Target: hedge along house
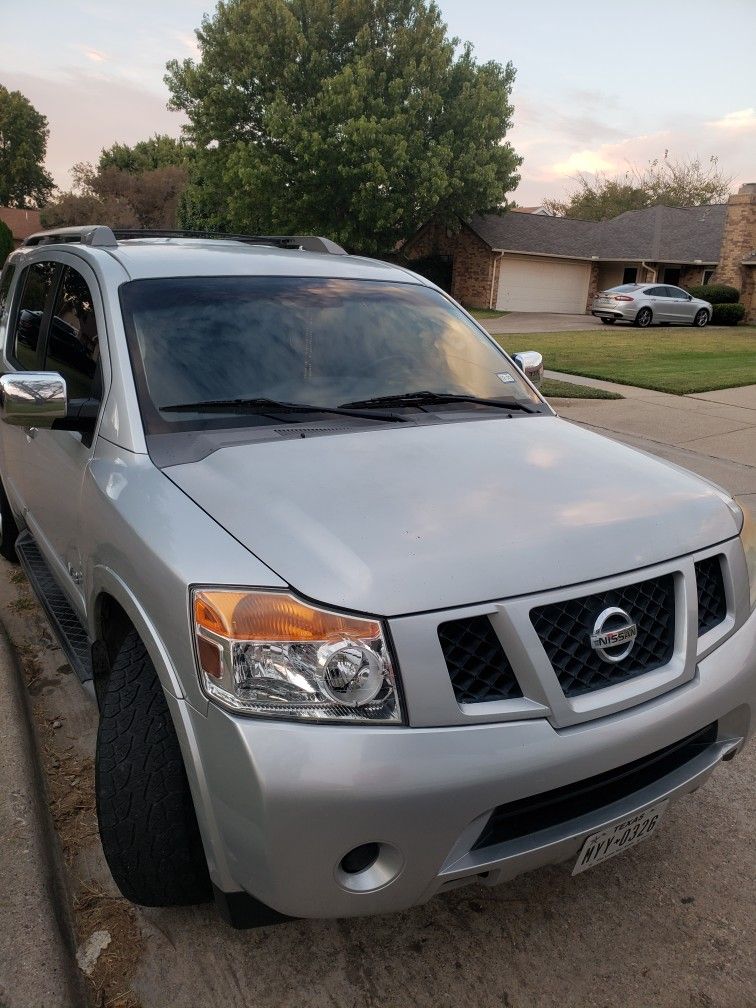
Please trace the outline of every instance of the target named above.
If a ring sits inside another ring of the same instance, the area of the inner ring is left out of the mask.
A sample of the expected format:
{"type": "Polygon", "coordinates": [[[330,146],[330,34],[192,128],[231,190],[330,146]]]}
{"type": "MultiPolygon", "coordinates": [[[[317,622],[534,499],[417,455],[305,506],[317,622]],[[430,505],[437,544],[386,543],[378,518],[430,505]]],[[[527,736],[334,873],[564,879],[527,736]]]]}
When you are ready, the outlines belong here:
{"type": "Polygon", "coordinates": [[[658,282],[686,286],[716,281],[739,287],[749,320],[756,316],[756,183],[745,186],[725,204],[685,208],[658,206],[625,213],[608,221],[596,222],[514,212],[477,215],[462,223],[458,233],[433,220],[408,240],[402,251],[410,267],[429,276],[466,306],[525,312],[585,313],[598,291],[625,282],[658,282]]]}

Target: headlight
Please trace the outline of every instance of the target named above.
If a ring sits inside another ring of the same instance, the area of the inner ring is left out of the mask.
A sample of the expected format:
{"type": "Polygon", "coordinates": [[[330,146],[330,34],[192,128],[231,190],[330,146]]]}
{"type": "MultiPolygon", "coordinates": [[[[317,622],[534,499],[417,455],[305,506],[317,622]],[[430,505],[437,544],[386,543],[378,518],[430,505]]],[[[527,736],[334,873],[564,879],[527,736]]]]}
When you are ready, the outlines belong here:
{"type": "Polygon", "coordinates": [[[306,604],[289,593],[259,590],[224,590],[207,588],[192,591],[192,608],[197,659],[202,686],[207,695],[229,709],[256,715],[303,720],[399,724],[403,722],[394,672],[381,621],[346,615],[306,604]]]}
{"type": "Polygon", "coordinates": [[[743,514],[743,525],[740,536],[745,555],[750,587],[750,600],[751,610],[756,609],[756,512],[752,506],[746,503],[742,499],[738,499],[737,503],[743,514]]]}

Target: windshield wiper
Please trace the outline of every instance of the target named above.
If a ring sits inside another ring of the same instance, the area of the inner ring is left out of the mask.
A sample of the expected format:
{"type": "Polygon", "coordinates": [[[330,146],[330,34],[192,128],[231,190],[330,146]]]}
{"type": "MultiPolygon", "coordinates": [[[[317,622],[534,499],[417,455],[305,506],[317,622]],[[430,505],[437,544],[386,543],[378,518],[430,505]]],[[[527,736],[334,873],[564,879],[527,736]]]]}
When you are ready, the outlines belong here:
{"type": "Polygon", "coordinates": [[[540,412],[536,407],[516,400],[509,400],[482,398],[469,394],[441,393],[423,390],[409,393],[381,396],[340,404],[344,408],[368,408],[386,406],[416,405],[420,406],[459,402],[486,405],[508,410],[520,411],[528,413],[535,413],[540,412]]]}
{"type": "Polygon", "coordinates": [[[234,411],[258,413],[285,412],[324,413],[356,417],[364,419],[392,422],[407,422],[407,417],[391,414],[380,414],[368,413],[341,407],[326,407],[302,403],[288,402],[261,397],[251,398],[219,399],[167,405],[158,408],[164,412],[215,412],[234,411]]]}

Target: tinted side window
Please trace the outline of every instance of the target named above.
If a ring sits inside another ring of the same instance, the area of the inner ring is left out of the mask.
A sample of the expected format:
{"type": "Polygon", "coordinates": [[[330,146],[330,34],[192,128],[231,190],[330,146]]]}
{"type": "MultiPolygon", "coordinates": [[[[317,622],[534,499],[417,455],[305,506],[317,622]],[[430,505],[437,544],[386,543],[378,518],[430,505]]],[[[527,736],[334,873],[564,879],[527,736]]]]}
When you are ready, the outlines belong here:
{"type": "Polygon", "coordinates": [[[66,266],[59,287],[49,331],[44,369],[50,371],[57,371],[66,379],[69,399],[89,398],[92,394],[99,355],[99,343],[92,297],[88,285],[80,274],[73,268],[66,266]]]}
{"type": "Polygon", "coordinates": [[[12,265],[8,265],[2,272],[0,279],[0,326],[4,320],[6,311],[10,307],[7,303],[8,299],[8,294],[16,268],[12,265]]]}
{"type": "Polygon", "coordinates": [[[668,286],[667,289],[669,297],[680,299],[681,298],[687,298],[687,295],[684,291],[677,287],[668,286]]]}
{"type": "Polygon", "coordinates": [[[50,292],[57,268],[56,264],[51,262],[41,262],[28,266],[21,278],[22,291],[15,322],[12,345],[12,355],[21,368],[29,370],[37,370],[37,354],[42,320],[48,296],[50,292]]]}
{"type": "Polygon", "coordinates": [[[645,293],[647,296],[658,297],[668,297],[668,288],[661,286],[646,289],[645,293]]]}

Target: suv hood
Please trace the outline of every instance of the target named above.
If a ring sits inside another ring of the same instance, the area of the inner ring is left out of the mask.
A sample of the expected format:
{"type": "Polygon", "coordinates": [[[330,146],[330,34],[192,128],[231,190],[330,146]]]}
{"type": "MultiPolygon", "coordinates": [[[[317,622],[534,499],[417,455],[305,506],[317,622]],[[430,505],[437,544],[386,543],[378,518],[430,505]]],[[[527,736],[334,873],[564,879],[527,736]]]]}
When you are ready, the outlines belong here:
{"type": "Polygon", "coordinates": [[[695,476],[554,417],[498,418],[475,421],[385,428],[221,448],[201,461],[167,467],[164,473],[233,536],[300,593],[316,601],[362,612],[387,616],[468,604],[555,588],[639,568],[697,550],[737,535],[736,521],[719,490],[695,476]]]}

